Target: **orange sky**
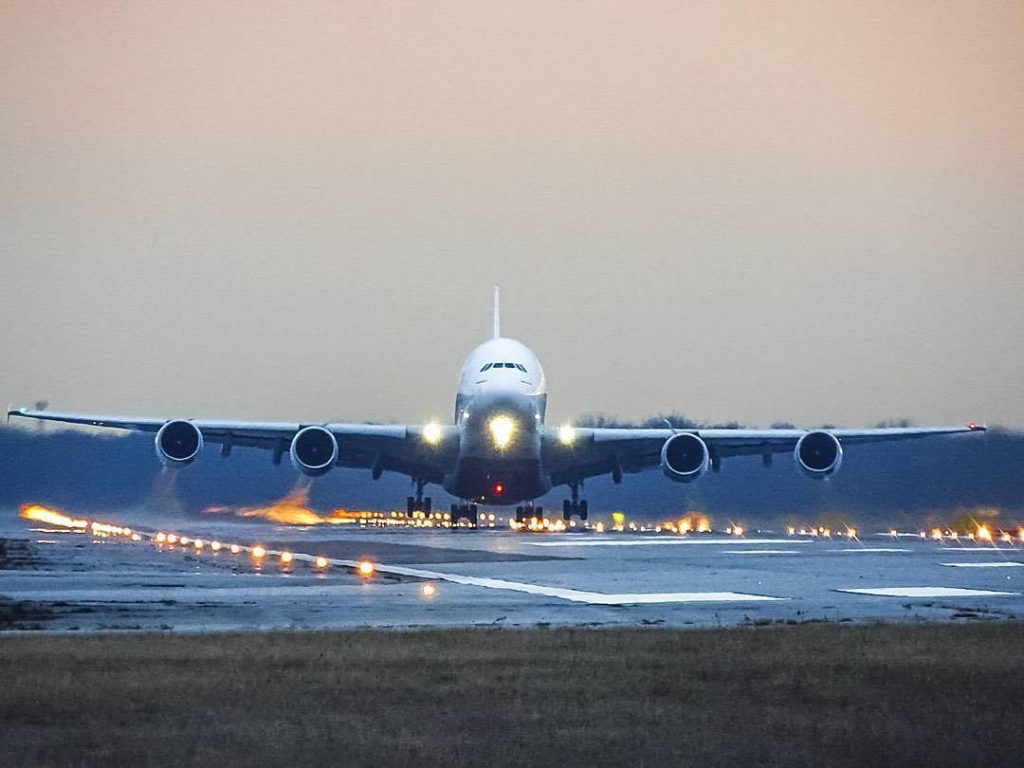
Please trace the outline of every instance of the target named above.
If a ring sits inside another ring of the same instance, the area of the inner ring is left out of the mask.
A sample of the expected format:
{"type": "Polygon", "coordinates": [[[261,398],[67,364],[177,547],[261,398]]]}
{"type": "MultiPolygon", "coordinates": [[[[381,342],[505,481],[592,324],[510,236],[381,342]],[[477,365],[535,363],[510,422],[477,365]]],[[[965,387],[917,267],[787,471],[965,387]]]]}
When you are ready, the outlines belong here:
{"type": "Polygon", "coordinates": [[[392,3],[374,2],[42,4],[10,1],[0,8],[0,397],[24,403],[47,397],[55,408],[164,415],[417,421],[450,415],[456,369],[487,330],[491,284],[505,289],[505,330],[534,348],[548,370],[553,419],[598,410],[632,417],[679,409],[696,418],[858,424],[907,415],[923,423],[981,419],[1024,427],[1024,139],[1024,3],[827,3],[392,3]]]}

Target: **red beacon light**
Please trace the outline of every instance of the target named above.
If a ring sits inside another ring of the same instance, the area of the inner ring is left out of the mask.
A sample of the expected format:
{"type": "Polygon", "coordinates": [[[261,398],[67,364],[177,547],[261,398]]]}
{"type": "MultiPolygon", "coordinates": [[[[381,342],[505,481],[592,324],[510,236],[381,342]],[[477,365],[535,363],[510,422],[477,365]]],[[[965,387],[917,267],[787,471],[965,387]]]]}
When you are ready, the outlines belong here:
{"type": "Polygon", "coordinates": [[[505,485],[499,482],[494,484],[494,495],[499,496],[503,494],[505,490],[505,485]]]}

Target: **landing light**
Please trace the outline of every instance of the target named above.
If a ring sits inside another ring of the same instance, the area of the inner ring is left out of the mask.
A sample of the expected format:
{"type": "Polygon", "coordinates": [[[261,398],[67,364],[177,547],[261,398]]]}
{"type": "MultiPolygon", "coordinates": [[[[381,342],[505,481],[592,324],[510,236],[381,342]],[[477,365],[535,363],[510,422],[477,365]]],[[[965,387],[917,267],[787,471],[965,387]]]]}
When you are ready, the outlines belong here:
{"type": "Polygon", "coordinates": [[[266,550],[261,546],[256,544],[251,550],[251,556],[256,559],[262,559],[266,554],[266,550]]]}
{"type": "Polygon", "coordinates": [[[233,554],[237,554],[241,551],[241,547],[240,546],[236,544],[232,544],[230,548],[231,553],[233,554]]]}
{"type": "Polygon", "coordinates": [[[375,567],[373,563],[367,560],[359,561],[358,568],[358,572],[362,577],[371,577],[375,571],[375,567]]]}
{"type": "Polygon", "coordinates": [[[213,541],[210,546],[212,550],[216,552],[220,550],[222,547],[221,543],[218,541],[213,541]]]}
{"type": "Polygon", "coordinates": [[[423,438],[429,445],[437,445],[441,440],[443,436],[442,428],[439,423],[432,421],[424,426],[422,433],[423,438]]]}
{"type": "Polygon", "coordinates": [[[281,563],[286,565],[291,563],[293,559],[292,553],[285,551],[280,554],[280,559],[281,563]]]}
{"type": "Polygon", "coordinates": [[[572,444],[575,440],[576,436],[576,430],[570,425],[566,424],[559,427],[558,432],[558,438],[560,443],[567,446],[572,444]]]}
{"type": "Polygon", "coordinates": [[[314,562],[316,568],[321,570],[326,569],[329,564],[328,559],[322,556],[317,556],[314,562]]]}
{"type": "Polygon", "coordinates": [[[515,422],[511,417],[504,415],[493,417],[489,422],[488,427],[495,445],[498,449],[505,449],[511,444],[516,428],[515,422]]]}
{"type": "Polygon", "coordinates": [[[425,597],[433,597],[436,593],[436,588],[433,584],[429,583],[424,583],[421,588],[421,594],[425,597]]]}

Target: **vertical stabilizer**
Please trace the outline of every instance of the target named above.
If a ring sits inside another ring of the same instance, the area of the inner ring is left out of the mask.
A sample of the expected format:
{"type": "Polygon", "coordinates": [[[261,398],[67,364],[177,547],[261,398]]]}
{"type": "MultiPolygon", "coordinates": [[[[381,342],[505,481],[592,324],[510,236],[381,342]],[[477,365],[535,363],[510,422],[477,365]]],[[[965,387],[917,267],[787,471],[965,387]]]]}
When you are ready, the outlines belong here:
{"type": "Polygon", "coordinates": [[[499,287],[495,286],[494,288],[493,301],[493,338],[500,338],[500,292],[499,287]]]}

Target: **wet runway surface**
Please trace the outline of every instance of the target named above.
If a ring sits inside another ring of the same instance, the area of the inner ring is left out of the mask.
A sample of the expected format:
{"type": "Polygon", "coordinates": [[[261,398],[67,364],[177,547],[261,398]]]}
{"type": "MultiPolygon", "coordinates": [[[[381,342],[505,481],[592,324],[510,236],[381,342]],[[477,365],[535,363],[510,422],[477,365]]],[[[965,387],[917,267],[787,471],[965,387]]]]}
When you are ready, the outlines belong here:
{"type": "Polygon", "coordinates": [[[141,540],[54,529],[7,517],[0,530],[3,539],[25,541],[17,569],[0,571],[0,597],[9,613],[6,629],[215,631],[248,629],[457,626],[620,625],[711,626],[777,622],[897,620],[957,621],[1014,619],[1024,615],[1024,547],[1019,543],[940,543],[911,536],[870,535],[855,541],[772,535],[729,536],[620,533],[527,533],[502,530],[461,531],[317,526],[301,529],[249,523],[183,526],[175,532],[190,537],[189,545],[155,543],[152,529],[140,529],[141,540]],[[374,562],[373,575],[358,575],[359,562],[374,562]],[[195,536],[202,537],[203,549],[195,549],[195,536]],[[257,543],[266,551],[254,558],[257,543]]]}

